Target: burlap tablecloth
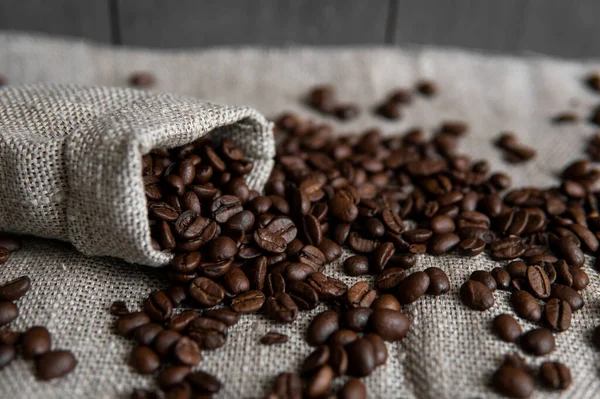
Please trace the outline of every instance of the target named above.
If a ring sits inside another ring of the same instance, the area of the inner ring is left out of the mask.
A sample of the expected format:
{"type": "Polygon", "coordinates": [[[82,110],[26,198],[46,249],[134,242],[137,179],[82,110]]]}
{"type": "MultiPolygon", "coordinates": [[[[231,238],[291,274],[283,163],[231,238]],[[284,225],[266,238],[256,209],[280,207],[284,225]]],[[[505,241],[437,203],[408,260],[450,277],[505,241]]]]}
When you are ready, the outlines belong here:
{"type": "MultiPolygon", "coordinates": [[[[400,122],[384,122],[366,111],[354,122],[340,125],[338,131],[350,134],[376,124],[391,135],[416,125],[431,129],[445,119],[466,119],[471,125],[470,135],[463,141],[461,149],[491,162],[494,168],[512,173],[514,185],[543,185],[555,183],[555,173],[567,162],[582,155],[585,138],[595,130],[583,123],[554,127],[548,121],[556,112],[571,109],[583,116],[600,98],[582,88],[581,78],[590,70],[600,67],[600,62],[569,62],[534,56],[516,58],[425,48],[237,49],[220,49],[197,51],[155,51],[109,48],[76,41],[64,41],[2,33],[0,37],[0,70],[12,83],[59,82],[116,86],[125,84],[131,71],[150,70],[158,76],[157,90],[191,95],[221,103],[250,105],[269,117],[287,109],[314,116],[300,101],[311,85],[324,82],[337,84],[340,100],[351,100],[368,109],[383,98],[393,86],[411,86],[417,78],[429,77],[440,83],[440,95],[429,101],[419,99],[406,109],[406,117],[400,122]],[[506,128],[518,132],[524,142],[535,146],[540,156],[521,168],[504,164],[490,140],[506,128]]],[[[0,372],[0,396],[8,398],[99,398],[126,397],[134,387],[151,387],[154,379],[136,374],[126,362],[133,342],[113,334],[114,319],[107,310],[115,299],[124,299],[134,309],[151,290],[165,286],[160,271],[107,258],[89,258],[75,252],[67,243],[27,238],[23,250],[14,254],[0,269],[1,281],[28,273],[33,281],[32,289],[19,303],[21,315],[13,326],[23,328],[37,324],[47,325],[52,334],[55,347],[73,350],[80,364],[69,377],[51,382],[36,381],[32,362],[19,359],[0,372]]],[[[390,360],[366,380],[370,398],[466,398],[494,396],[488,387],[489,378],[505,353],[518,350],[517,346],[501,342],[489,332],[491,320],[498,314],[511,311],[506,292],[495,293],[497,305],[486,312],[469,311],[458,299],[458,287],[472,271],[498,265],[484,255],[471,259],[449,256],[438,258],[421,256],[416,270],[435,265],[447,271],[454,288],[449,295],[422,299],[406,308],[411,318],[411,329],[405,341],[388,345],[390,360]]],[[[275,374],[295,369],[310,350],[302,335],[315,309],[290,325],[280,325],[256,316],[246,316],[231,330],[225,347],[213,352],[205,352],[200,368],[216,375],[225,383],[219,398],[259,397],[270,387],[275,374]],[[271,329],[290,335],[289,343],[270,347],[257,344],[260,337],[271,329]]],[[[570,331],[556,335],[557,350],[542,358],[525,357],[533,364],[552,358],[568,364],[576,381],[563,397],[596,397],[600,396],[599,353],[590,343],[591,330],[600,323],[599,280],[589,257],[586,269],[592,280],[584,295],[585,307],[574,315],[570,331]]],[[[341,277],[339,262],[326,268],[328,273],[341,277]]],[[[549,397],[550,392],[539,390],[535,397],[549,397]]],[[[358,279],[342,277],[348,283],[358,279]]],[[[534,325],[522,322],[526,330],[534,325]]]]}

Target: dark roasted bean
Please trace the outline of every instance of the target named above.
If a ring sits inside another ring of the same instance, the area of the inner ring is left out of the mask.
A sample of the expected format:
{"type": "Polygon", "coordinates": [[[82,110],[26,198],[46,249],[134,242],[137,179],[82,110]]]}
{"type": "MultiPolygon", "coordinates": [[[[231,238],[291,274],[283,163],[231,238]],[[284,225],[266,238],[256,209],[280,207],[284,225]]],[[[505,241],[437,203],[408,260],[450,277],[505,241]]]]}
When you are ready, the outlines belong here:
{"type": "Polygon", "coordinates": [[[405,313],[388,309],[375,309],[369,319],[369,326],[371,330],[379,335],[383,339],[387,341],[398,341],[403,339],[407,334],[410,324],[408,317],[405,313]]]}
{"type": "Polygon", "coordinates": [[[233,310],[238,313],[252,313],[256,312],[261,309],[266,299],[264,295],[261,291],[256,290],[252,290],[239,294],[232,299],[230,305],[233,310]]]}
{"type": "Polygon", "coordinates": [[[496,281],[493,276],[489,272],[482,270],[477,270],[472,273],[469,278],[470,280],[477,281],[485,285],[490,291],[494,292],[497,287],[496,281]]]}
{"type": "Polygon", "coordinates": [[[0,301],[15,301],[21,298],[29,289],[31,285],[31,279],[27,276],[23,276],[3,284],[0,288],[0,301]]]}
{"type": "Polygon", "coordinates": [[[577,291],[570,287],[563,285],[556,284],[552,286],[551,297],[559,299],[566,302],[570,305],[572,311],[576,311],[581,309],[584,305],[583,299],[577,291]]]}
{"type": "Polygon", "coordinates": [[[430,284],[430,278],[428,274],[422,271],[418,271],[407,276],[399,285],[396,292],[396,295],[400,303],[404,305],[414,302],[426,293],[430,284]]]}
{"type": "Polygon", "coordinates": [[[58,351],[48,351],[36,360],[36,368],[38,377],[43,380],[48,380],[61,377],[71,372],[77,366],[77,361],[72,353],[68,351],[56,350],[58,351]]]}
{"type": "Polygon", "coordinates": [[[571,373],[567,366],[559,362],[546,361],[540,367],[540,378],[544,386],[547,388],[555,390],[564,390],[568,389],[572,382],[572,378],[571,373]]]}
{"type": "Polygon", "coordinates": [[[330,311],[325,311],[314,317],[308,327],[306,335],[307,342],[312,345],[320,345],[326,342],[330,335],[331,335],[339,329],[339,316],[336,312],[330,311]]]}
{"type": "Polygon", "coordinates": [[[503,290],[507,290],[509,289],[510,281],[511,281],[510,274],[504,269],[500,267],[494,267],[496,268],[492,269],[491,274],[494,278],[495,279],[497,288],[503,290]]]}
{"type": "Polygon", "coordinates": [[[493,294],[486,285],[477,281],[469,280],[461,286],[460,295],[463,303],[470,308],[474,310],[484,311],[490,308],[494,305],[494,298],[493,294]]]}
{"type": "Polygon", "coordinates": [[[347,345],[346,350],[348,357],[348,361],[349,365],[348,370],[348,374],[359,377],[362,377],[370,375],[376,366],[375,349],[371,341],[365,338],[360,338],[347,345]]]}
{"type": "Polygon", "coordinates": [[[525,291],[521,290],[517,290],[511,294],[511,302],[514,309],[517,315],[522,318],[529,321],[536,322],[540,321],[542,314],[541,308],[539,304],[532,295],[525,291]]]}
{"type": "Polygon", "coordinates": [[[497,392],[503,395],[514,398],[529,398],[533,393],[535,389],[535,383],[533,377],[525,370],[521,368],[508,365],[502,365],[494,374],[492,377],[492,383],[497,392]]]}
{"type": "Polygon", "coordinates": [[[516,341],[520,337],[522,333],[522,329],[517,320],[513,317],[507,314],[503,314],[496,317],[493,322],[493,330],[499,338],[506,342],[512,343],[516,341]]]}
{"type": "Polygon", "coordinates": [[[382,292],[389,291],[393,289],[400,284],[400,282],[406,278],[406,274],[404,269],[396,267],[385,269],[381,274],[379,274],[375,282],[376,289],[382,292]]]}
{"type": "Polygon", "coordinates": [[[537,356],[543,356],[553,351],[555,346],[555,340],[551,332],[544,328],[536,328],[523,334],[520,339],[520,345],[523,350],[528,353],[537,356]]]}

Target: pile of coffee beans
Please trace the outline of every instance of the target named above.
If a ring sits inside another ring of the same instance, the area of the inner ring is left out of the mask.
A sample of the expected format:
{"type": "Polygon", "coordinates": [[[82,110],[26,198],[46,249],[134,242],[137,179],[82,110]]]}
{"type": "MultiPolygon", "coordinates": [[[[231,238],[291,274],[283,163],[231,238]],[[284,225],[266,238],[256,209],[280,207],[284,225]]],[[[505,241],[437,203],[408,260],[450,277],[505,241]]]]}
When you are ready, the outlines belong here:
{"type": "MultiPolygon", "coordinates": [[[[64,376],[72,371],[75,367],[77,362],[73,354],[68,351],[51,349],[51,335],[44,326],[34,326],[23,332],[14,331],[8,328],[0,330],[0,370],[12,362],[19,353],[26,359],[31,359],[35,361],[36,369],[38,378],[42,380],[48,380],[64,376]]],[[[27,276],[22,276],[4,283],[0,287],[0,327],[5,327],[17,318],[19,313],[18,308],[15,303],[27,293],[31,286],[31,279],[27,276]]],[[[21,241],[15,238],[0,235],[0,263],[6,262],[10,253],[19,250],[22,246],[21,241]]]]}

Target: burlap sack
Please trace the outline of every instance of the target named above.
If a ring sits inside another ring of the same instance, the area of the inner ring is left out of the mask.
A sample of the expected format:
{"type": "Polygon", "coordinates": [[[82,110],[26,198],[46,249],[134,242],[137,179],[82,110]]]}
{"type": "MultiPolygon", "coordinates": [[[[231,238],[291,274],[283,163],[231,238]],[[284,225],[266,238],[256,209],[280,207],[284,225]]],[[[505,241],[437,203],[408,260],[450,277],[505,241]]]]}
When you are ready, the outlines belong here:
{"type": "MultiPolygon", "coordinates": [[[[0,70],[14,83],[52,81],[111,86],[124,84],[132,71],[147,70],[157,74],[158,89],[230,104],[249,104],[268,117],[289,110],[319,118],[300,103],[311,84],[334,83],[339,89],[338,98],[357,102],[364,112],[356,120],[335,126],[340,134],[356,132],[377,125],[387,134],[396,134],[416,125],[433,130],[444,119],[461,119],[470,122],[470,130],[460,149],[490,162],[494,170],[509,172],[515,186],[556,184],[555,175],[564,164],[582,156],[586,138],[596,129],[584,123],[552,127],[549,119],[559,111],[572,110],[585,119],[589,109],[600,101],[600,97],[584,89],[580,80],[591,70],[600,70],[599,61],[574,62],[534,56],[517,58],[435,48],[261,49],[218,49],[174,52],[126,49],[93,45],[86,43],[0,33],[0,70]],[[418,98],[406,109],[402,121],[386,122],[368,111],[395,87],[409,87],[422,76],[434,79],[440,86],[439,96],[427,100],[418,98]],[[533,161],[521,166],[507,165],[492,144],[495,135],[506,129],[517,131],[523,142],[535,146],[539,155],[533,161]]],[[[21,251],[15,253],[0,269],[1,280],[29,273],[33,282],[31,291],[18,303],[21,314],[11,326],[20,330],[38,324],[46,325],[52,334],[54,347],[73,350],[80,364],[68,377],[48,382],[36,381],[33,362],[19,358],[0,372],[0,397],[23,399],[38,398],[126,398],[135,387],[155,387],[155,378],[137,374],[127,362],[134,342],[114,334],[114,317],[107,312],[112,301],[123,298],[132,309],[140,309],[140,300],[153,290],[166,287],[161,270],[131,265],[117,259],[87,257],[62,242],[27,238],[21,251]]],[[[592,281],[583,294],[585,307],[574,314],[570,331],[556,335],[557,347],[550,355],[536,358],[523,353],[516,345],[501,342],[491,332],[490,323],[497,314],[513,312],[506,292],[495,292],[496,306],[485,312],[470,311],[459,300],[458,287],[476,269],[490,270],[500,264],[483,255],[476,258],[422,256],[414,270],[437,266],[447,271],[453,290],[443,297],[426,297],[403,308],[410,314],[411,328],[404,341],[387,345],[390,359],[365,380],[370,399],[425,398],[497,398],[488,381],[506,353],[518,352],[533,366],[547,360],[560,360],[571,369],[575,383],[562,394],[539,389],[533,398],[598,398],[600,390],[600,353],[591,343],[591,330],[600,323],[600,279],[589,256],[585,268],[592,281]]],[[[230,330],[226,345],[214,352],[205,351],[199,368],[215,375],[225,384],[216,398],[259,398],[271,387],[275,374],[298,369],[305,356],[313,349],[304,340],[306,326],[320,309],[303,313],[295,322],[285,326],[265,319],[260,315],[246,315],[230,330]],[[258,344],[260,337],[270,330],[290,335],[289,343],[269,347],[258,344]]],[[[365,278],[345,276],[340,261],[326,267],[326,273],[350,284],[365,278]]],[[[524,331],[535,325],[521,321],[524,331]]]]}
{"type": "Polygon", "coordinates": [[[39,85],[6,88],[0,91],[0,173],[3,199],[0,203],[0,230],[70,241],[83,254],[113,256],[131,262],[154,266],[165,265],[172,255],[152,249],[141,170],[141,156],[156,148],[170,148],[192,142],[212,131],[215,141],[227,137],[235,139],[249,158],[254,160],[254,168],[248,179],[251,187],[261,189],[270,173],[275,153],[271,127],[259,113],[249,108],[216,105],[181,96],[121,88],[83,87],[68,85],[39,85]]]}

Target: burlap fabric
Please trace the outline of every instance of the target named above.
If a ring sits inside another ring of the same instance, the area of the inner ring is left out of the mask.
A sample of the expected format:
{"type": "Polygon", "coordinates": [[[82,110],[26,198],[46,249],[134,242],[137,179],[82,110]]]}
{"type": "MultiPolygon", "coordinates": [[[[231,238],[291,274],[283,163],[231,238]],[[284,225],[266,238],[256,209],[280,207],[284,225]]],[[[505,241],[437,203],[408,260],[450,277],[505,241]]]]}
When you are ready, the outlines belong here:
{"type": "Polygon", "coordinates": [[[170,148],[190,143],[212,131],[215,141],[227,137],[238,139],[248,157],[257,162],[248,180],[251,186],[259,188],[263,186],[271,170],[275,151],[272,132],[267,121],[255,111],[246,107],[220,106],[172,94],[156,94],[124,88],[93,88],[51,84],[8,87],[0,91],[0,172],[3,188],[0,210],[0,230],[69,241],[85,255],[118,257],[127,261],[154,266],[165,265],[172,255],[152,249],[141,170],[142,156],[154,148],[170,148]]]}
{"type": "MultiPolygon", "coordinates": [[[[492,163],[493,167],[511,173],[516,186],[552,184],[561,165],[582,155],[585,139],[594,130],[584,123],[554,127],[548,121],[555,112],[571,109],[583,116],[599,99],[582,88],[581,79],[588,70],[600,67],[598,62],[569,62],[536,57],[512,58],[436,49],[295,49],[289,50],[233,49],[175,52],[117,50],[80,43],[8,35],[0,36],[0,70],[14,82],[27,83],[46,81],[121,86],[133,70],[151,70],[157,74],[160,91],[170,91],[229,104],[247,104],[272,117],[285,108],[316,117],[299,102],[310,85],[327,81],[339,85],[339,98],[355,101],[367,109],[385,97],[391,87],[410,85],[419,77],[433,77],[440,85],[440,95],[431,101],[416,99],[401,122],[387,123],[366,112],[354,123],[338,125],[341,133],[351,133],[376,124],[391,135],[416,125],[431,129],[444,119],[466,119],[473,129],[460,148],[492,163]],[[523,141],[536,147],[540,155],[522,168],[506,165],[490,141],[503,129],[518,131],[523,141]]],[[[9,398],[126,397],[133,387],[152,386],[153,379],[135,374],[126,363],[132,343],[111,333],[114,321],[107,311],[112,300],[125,299],[131,307],[139,306],[139,299],[155,288],[164,287],[159,270],[129,265],[112,259],[85,257],[63,242],[28,238],[23,249],[1,267],[2,280],[29,273],[33,280],[32,290],[20,303],[22,315],[15,324],[21,329],[36,323],[47,324],[55,339],[55,347],[74,350],[80,365],[68,378],[47,383],[34,380],[32,363],[19,360],[0,372],[0,396],[9,398]]],[[[411,319],[411,329],[405,341],[388,345],[390,360],[366,380],[370,398],[486,398],[495,396],[488,386],[489,377],[506,352],[520,352],[516,346],[501,342],[490,333],[491,319],[502,312],[512,313],[506,293],[496,292],[496,306],[483,313],[468,310],[458,299],[458,287],[473,270],[494,268],[497,264],[484,255],[473,259],[450,256],[438,258],[422,256],[416,270],[438,265],[448,273],[454,288],[450,294],[436,298],[426,298],[406,307],[411,319]]],[[[226,346],[214,352],[205,352],[200,368],[217,375],[225,383],[220,398],[260,397],[278,372],[295,369],[310,350],[302,335],[315,309],[290,325],[280,325],[256,316],[245,316],[230,332],[226,346]],[[266,331],[278,331],[290,335],[290,341],[282,346],[264,347],[257,342],[266,331]]],[[[572,329],[556,336],[557,349],[543,358],[525,357],[533,365],[549,359],[559,359],[569,366],[576,381],[562,397],[591,398],[600,396],[599,353],[590,343],[590,331],[600,323],[600,282],[589,257],[586,269],[592,280],[584,295],[585,307],[574,315],[572,329]]],[[[350,283],[358,280],[343,276],[338,263],[328,266],[326,271],[350,283]]],[[[558,396],[542,389],[535,394],[537,398],[558,396]]],[[[531,323],[522,322],[524,329],[533,328],[531,323]]]]}

